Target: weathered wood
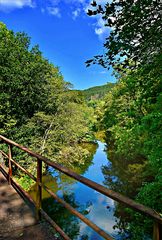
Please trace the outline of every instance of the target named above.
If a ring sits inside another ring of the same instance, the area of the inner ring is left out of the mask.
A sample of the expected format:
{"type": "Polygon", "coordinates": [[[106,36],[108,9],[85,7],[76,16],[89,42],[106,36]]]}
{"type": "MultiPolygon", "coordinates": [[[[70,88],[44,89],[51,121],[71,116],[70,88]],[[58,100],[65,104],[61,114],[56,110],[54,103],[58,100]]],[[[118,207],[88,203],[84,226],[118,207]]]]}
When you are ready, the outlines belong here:
{"type": "Polygon", "coordinates": [[[47,187],[43,185],[43,188],[55,199],[71,212],[71,213],[79,218],[89,226],[101,236],[105,238],[104,239],[108,240],[112,240],[115,238],[113,238],[103,230],[100,228],[95,224],[88,219],[83,215],[80,213],[69,204],[60,198],[47,187]]]}
{"type": "Polygon", "coordinates": [[[67,168],[62,166],[62,165],[52,162],[48,159],[38,154],[33,152],[27,148],[23,146],[22,146],[15,142],[4,137],[5,136],[0,135],[0,139],[4,141],[9,144],[11,144],[17,147],[26,152],[30,155],[36,158],[41,160],[47,164],[48,165],[56,169],[69,176],[86,185],[101,193],[106,196],[111,198],[120,203],[122,203],[126,205],[126,206],[135,210],[145,215],[147,215],[149,216],[161,224],[162,224],[162,219],[159,214],[152,209],[136,202],[127,197],[123,196],[123,195],[111,190],[106,188],[103,186],[76,173],[67,168]]]}
{"type": "Polygon", "coordinates": [[[66,240],[71,240],[64,232],[55,222],[51,219],[43,209],[41,209],[41,213],[46,220],[54,227],[54,230],[55,228],[57,232],[66,240]]]}
{"type": "MultiPolygon", "coordinates": [[[[27,170],[21,166],[14,160],[11,158],[11,162],[15,165],[26,174],[33,180],[36,181],[36,178],[27,170]]],[[[7,158],[9,158],[7,154],[0,150],[0,153],[7,158]]]]}
{"type": "Polygon", "coordinates": [[[0,166],[0,239],[3,240],[40,240],[57,240],[59,239],[54,237],[54,233],[51,229],[51,225],[46,222],[37,222],[35,217],[34,210],[31,206],[31,204],[27,204],[28,202],[26,198],[22,199],[16,186],[14,187],[12,179],[11,181],[11,185],[8,184],[7,178],[8,174],[8,170],[4,173],[0,166]]]}
{"type": "MultiPolygon", "coordinates": [[[[38,154],[33,152],[27,148],[24,147],[18,144],[13,141],[6,138],[0,135],[0,139],[9,144],[10,145],[9,150],[9,155],[8,157],[11,165],[11,162],[16,162],[12,159],[11,150],[11,145],[17,147],[22,150],[26,152],[30,155],[36,158],[37,158],[37,202],[36,200],[37,213],[40,214],[41,208],[42,190],[42,185],[43,187],[42,180],[42,161],[47,164],[47,165],[52,167],[84,184],[108,197],[109,197],[120,203],[124,204],[128,207],[134,209],[134,210],[139,212],[150,217],[155,220],[154,228],[153,232],[154,240],[160,240],[160,231],[159,224],[162,224],[162,219],[160,215],[152,209],[147,207],[132,200],[116,192],[106,188],[103,186],[74,172],[67,168],[59,164],[51,162],[50,160],[38,154]]],[[[102,236],[106,239],[114,239],[106,233],[101,229],[78,212],[49,189],[45,186],[46,189],[50,194],[52,196],[59,202],[72,212],[72,213],[78,217],[84,222],[91,227],[102,236]],[[105,235],[103,234],[107,234],[107,236],[105,235]]],[[[9,171],[10,179],[12,175],[12,167],[10,166],[11,171],[9,171]]],[[[24,171],[26,169],[23,169],[20,165],[20,169],[24,171]]],[[[29,175],[27,172],[26,173],[29,175]]]]}
{"type": "Polygon", "coordinates": [[[153,228],[153,240],[161,240],[160,235],[160,224],[156,221],[154,221],[153,228]]]}
{"type": "Polygon", "coordinates": [[[25,169],[12,159],[11,158],[11,162],[15,165],[26,174],[33,180],[36,181],[36,177],[33,176],[29,171],[25,169]]]}
{"type": "Polygon", "coordinates": [[[9,159],[9,167],[8,178],[8,182],[11,186],[12,171],[12,165],[11,161],[12,157],[12,146],[10,143],[8,146],[9,155],[8,153],[9,159]]]}
{"type": "Polygon", "coordinates": [[[41,220],[41,215],[40,213],[42,201],[42,184],[41,186],[42,182],[42,161],[39,159],[37,159],[37,180],[36,185],[37,183],[36,199],[36,203],[37,217],[38,220],[41,220]]]}
{"type": "MultiPolygon", "coordinates": [[[[17,183],[12,179],[14,178],[11,178],[11,184],[16,191],[22,196],[29,200],[35,207],[36,205],[36,203],[35,202],[27,192],[17,183]]],[[[5,167],[0,166],[0,170],[2,173],[6,178],[7,180],[8,178],[8,174],[4,168],[5,167]]]]}
{"type": "MultiPolygon", "coordinates": [[[[33,206],[37,207],[36,206],[36,203],[27,192],[24,191],[21,186],[17,183],[11,178],[11,184],[15,190],[19,193],[20,193],[21,196],[24,197],[29,200],[29,202],[33,204],[33,206]]],[[[40,212],[45,219],[49,222],[62,237],[66,240],[70,240],[70,239],[56,223],[42,210],[44,209],[41,209],[40,212]]],[[[3,174],[6,178],[6,179],[8,178],[8,174],[5,169],[1,166],[0,167],[0,172],[4,173],[3,174]]],[[[41,183],[40,184],[41,186],[41,183]]]]}

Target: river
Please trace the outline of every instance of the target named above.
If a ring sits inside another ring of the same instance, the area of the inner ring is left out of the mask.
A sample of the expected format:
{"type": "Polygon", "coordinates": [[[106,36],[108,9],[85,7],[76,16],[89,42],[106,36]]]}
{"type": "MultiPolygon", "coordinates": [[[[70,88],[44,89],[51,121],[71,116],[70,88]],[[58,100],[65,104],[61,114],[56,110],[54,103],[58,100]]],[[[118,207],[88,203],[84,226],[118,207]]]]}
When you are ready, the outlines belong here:
{"type": "MultiPolygon", "coordinates": [[[[111,199],[80,183],[62,174],[50,167],[46,176],[43,176],[43,182],[55,192],[58,196],[62,198],[83,214],[92,221],[107,232],[116,239],[122,239],[118,234],[118,229],[114,229],[114,226],[118,220],[114,215],[116,207],[116,203],[111,199]]],[[[55,220],[58,225],[62,227],[65,232],[73,239],[81,240],[98,240],[103,239],[90,228],[82,222],[75,216],[71,214],[63,207],[52,198],[48,194],[47,192],[43,191],[43,207],[50,216],[55,220]]],[[[97,143],[93,145],[93,150],[92,159],[87,162],[86,166],[77,167],[76,171],[83,176],[92,180],[104,186],[105,178],[103,171],[104,166],[108,167],[112,163],[107,159],[106,146],[103,142],[97,141],[97,143]]],[[[33,196],[35,191],[34,187],[30,190],[30,194],[33,196]]]]}

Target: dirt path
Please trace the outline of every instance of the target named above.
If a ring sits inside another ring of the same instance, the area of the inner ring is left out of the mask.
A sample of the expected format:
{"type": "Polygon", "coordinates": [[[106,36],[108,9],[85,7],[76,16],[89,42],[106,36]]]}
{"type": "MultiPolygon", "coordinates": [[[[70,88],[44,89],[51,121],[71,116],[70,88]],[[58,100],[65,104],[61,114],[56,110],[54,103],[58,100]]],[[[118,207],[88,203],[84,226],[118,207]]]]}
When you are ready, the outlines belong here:
{"type": "Polygon", "coordinates": [[[56,240],[50,226],[45,222],[38,223],[35,218],[34,212],[32,210],[27,204],[20,196],[15,190],[12,186],[8,185],[7,181],[1,172],[0,173],[0,240],[56,240]]]}

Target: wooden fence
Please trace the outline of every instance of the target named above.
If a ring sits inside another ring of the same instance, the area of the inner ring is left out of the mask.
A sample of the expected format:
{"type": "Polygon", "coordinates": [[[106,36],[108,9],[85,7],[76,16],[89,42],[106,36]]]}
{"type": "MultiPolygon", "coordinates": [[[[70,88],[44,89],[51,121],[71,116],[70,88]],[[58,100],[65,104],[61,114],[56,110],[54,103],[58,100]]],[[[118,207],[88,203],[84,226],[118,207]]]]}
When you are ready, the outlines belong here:
{"type": "Polygon", "coordinates": [[[42,182],[42,163],[43,161],[46,165],[58,170],[63,173],[80,182],[102,194],[120,203],[124,204],[124,205],[153,219],[154,222],[153,227],[153,240],[158,240],[162,239],[161,226],[162,228],[162,219],[160,215],[154,210],[136,202],[127,197],[124,196],[101,185],[76,173],[65,167],[59,164],[55,163],[44,157],[38,154],[33,152],[27,148],[1,135],[0,134],[0,139],[3,144],[8,144],[8,153],[3,152],[5,151],[0,150],[2,156],[8,159],[8,173],[2,163],[0,161],[0,169],[3,174],[8,178],[8,183],[10,184],[26,197],[29,201],[33,203],[36,208],[37,219],[40,220],[42,215],[55,229],[63,238],[69,240],[70,238],[63,231],[48,215],[42,208],[41,204],[42,200],[42,187],[56,200],[60,203],[66,208],[74,215],[75,215],[105,239],[110,240],[114,239],[110,235],[100,228],[98,226],[83,215],[66,202],[60,198],[46,186],[42,182]],[[28,193],[24,191],[21,186],[17,184],[14,180],[12,176],[12,164],[13,164],[27,175],[36,182],[37,189],[36,194],[36,201],[33,200],[28,193]],[[12,147],[14,146],[18,148],[25,152],[29,155],[35,158],[35,161],[37,161],[37,177],[34,176],[28,171],[21,166],[13,159],[12,152],[12,147]]]}

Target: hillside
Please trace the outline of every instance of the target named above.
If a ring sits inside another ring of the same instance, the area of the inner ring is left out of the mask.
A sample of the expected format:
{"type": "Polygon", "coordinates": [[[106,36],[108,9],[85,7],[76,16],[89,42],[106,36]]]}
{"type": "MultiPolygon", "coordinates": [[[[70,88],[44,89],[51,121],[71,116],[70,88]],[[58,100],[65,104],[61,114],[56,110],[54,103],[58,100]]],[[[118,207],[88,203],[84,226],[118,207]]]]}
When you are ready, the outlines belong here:
{"type": "Polygon", "coordinates": [[[114,87],[115,83],[107,83],[107,84],[99,86],[92,87],[81,91],[86,99],[88,100],[95,99],[100,99],[105,96],[106,92],[107,93],[114,87]]]}

